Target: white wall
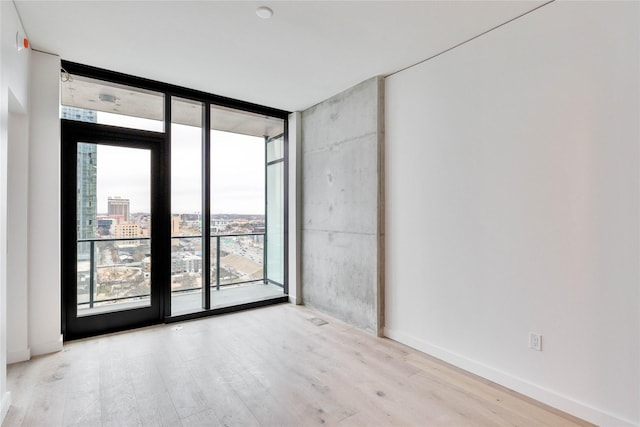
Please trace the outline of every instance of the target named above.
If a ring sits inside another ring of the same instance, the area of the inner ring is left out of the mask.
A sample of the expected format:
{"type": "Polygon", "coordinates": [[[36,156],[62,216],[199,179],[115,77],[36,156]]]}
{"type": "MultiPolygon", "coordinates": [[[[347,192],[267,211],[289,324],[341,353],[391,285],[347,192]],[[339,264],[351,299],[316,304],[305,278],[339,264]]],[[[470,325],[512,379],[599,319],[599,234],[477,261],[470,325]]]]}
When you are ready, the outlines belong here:
{"type": "Polygon", "coordinates": [[[9,113],[7,195],[7,298],[10,302],[7,306],[7,364],[13,363],[30,359],[30,353],[28,335],[28,185],[29,162],[28,125],[27,114],[9,113]]]}
{"type": "Polygon", "coordinates": [[[387,218],[386,335],[600,425],[640,425],[640,327],[639,106],[640,4],[636,2],[555,2],[439,57],[386,78],[386,212],[387,218]],[[543,334],[543,352],[528,349],[528,331],[543,334]]]}
{"type": "Polygon", "coordinates": [[[26,50],[18,52],[16,48],[16,32],[22,29],[13,3],[1,1],[0,6],[0,177],[0,421],[4,418],[10,403],[10,396],[6,384],[7,324],[7,265],[12,261],[7,259],[7,232],[8,228],[7,199],[9,128],[12,128],[11,135],[20,134],[25,126],[16,123],[16,119],[21,123],[20,115],[28,110],[28,75],[30,51],[26,50]],[[13,126],[19,126],[14,131],[13,126]]]}
{"type": "Polygon", "coordinates": [[[30,140],[29,165],[29,274],[29,345],[33,355],[43,354],[62,350],[61,319],[60,244],[60,127],[59,113],[60,57],[33,51],[32,55],[31,78],[30,140]]]}

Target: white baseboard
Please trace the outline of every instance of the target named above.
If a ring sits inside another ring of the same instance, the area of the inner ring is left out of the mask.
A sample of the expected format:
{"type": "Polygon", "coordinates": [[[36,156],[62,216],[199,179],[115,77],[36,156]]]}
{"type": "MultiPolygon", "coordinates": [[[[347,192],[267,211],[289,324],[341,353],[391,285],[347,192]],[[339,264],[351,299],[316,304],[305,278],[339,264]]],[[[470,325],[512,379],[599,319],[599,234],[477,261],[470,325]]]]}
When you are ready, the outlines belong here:
{"type": "Polygon", "coordinates": [[[384,328],[384,336],[414,348],[448,363],[489,380],[562,411],[600,426],[605,427],[609,426],[622,427],[639,427],[634,422],[620,418],[607,412],[578,401],[574,399],[512,375],[450,351],[441,347],[433,345],[419,338],[388,328],[384,328]]]}
{"type": "Polygon", "coordinates": [[[7,359],[6,363],[11,364],[25,361],[30,360],[31,356],[31,352],[29,347],[25,349],[17,351],[7,352],[7,359]]]}
{"type": "Polygon", "coordinates": [[[0,424],[3,422],[6,415],[9,409],[11,402],[11,394],[10,392],[6,392],[2,397],[0,409],[0,424]]]}
{"type": "Polygon", "coordinates": [[[289,294],[289,302],[296,305],[302,305],[302,300],[295,295],[293,295],[289,294]]]}
{"type": "Polygon", "coordinates": [[[61,334],[57,340],[41,343],[31,343],[31,355],[34,356],[58,352],[63,350],[63,337],[61,334]]]}

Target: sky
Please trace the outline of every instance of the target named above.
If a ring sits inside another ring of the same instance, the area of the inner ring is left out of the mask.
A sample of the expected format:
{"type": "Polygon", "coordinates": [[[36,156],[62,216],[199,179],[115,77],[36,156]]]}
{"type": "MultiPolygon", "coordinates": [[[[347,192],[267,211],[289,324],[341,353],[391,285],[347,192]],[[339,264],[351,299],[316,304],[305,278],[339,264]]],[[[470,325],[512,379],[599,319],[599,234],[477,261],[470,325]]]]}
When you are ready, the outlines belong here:
{"type": "MultiPolygon", "coordinates": [[[[211,130],[211,214],[225,213],[248,214],[264,214],[264,139],[260,138],[211,130]]],[[[107,198],[113,196],[130,199],[130,212],[150,212],[150,153],[146,150],[99,145],[97,156],[97,189],[98,213],[107,213],[107,198]]],[[[201,200],[201,128],[174,124],[172,128],[172,213],[194,213],[202,211],[201,200]]],[[[98,123],[152,130],[162,130],[162,122],[98,112],[98,123]]]]}

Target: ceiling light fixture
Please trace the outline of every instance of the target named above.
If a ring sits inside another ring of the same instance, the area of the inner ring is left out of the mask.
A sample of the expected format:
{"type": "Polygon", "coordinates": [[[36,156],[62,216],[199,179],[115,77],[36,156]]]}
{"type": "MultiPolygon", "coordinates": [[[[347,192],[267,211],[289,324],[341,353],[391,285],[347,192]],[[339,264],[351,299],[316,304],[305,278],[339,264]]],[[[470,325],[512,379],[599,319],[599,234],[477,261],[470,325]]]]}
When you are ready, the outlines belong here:
{"type": "Polygon", "coordinates": [[[115,104],[116,100],[116,96],[114,95],[104,93],[100,93],[99,96],[99,100],[105,103],[115,104]]]}
{"type": "Polygon", "coordinates": [[[263,6],[256,8],[256,15],[261,18],[263,19],[267,19],[271,18],[273,14],[273,10],[268,7],[264,6],[263,6]]]}

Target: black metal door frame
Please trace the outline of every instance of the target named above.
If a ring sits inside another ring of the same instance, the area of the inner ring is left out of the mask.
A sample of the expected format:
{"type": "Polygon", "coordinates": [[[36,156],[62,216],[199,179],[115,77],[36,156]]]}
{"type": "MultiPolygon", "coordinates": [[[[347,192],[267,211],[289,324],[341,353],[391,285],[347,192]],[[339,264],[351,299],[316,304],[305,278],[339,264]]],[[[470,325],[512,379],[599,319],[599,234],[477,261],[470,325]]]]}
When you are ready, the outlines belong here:
{"type": "Polygon", "coordinates": [[[170,210],[167,186],[169,182],[166,161],[165,133],[136,130],[90,123],[62,120],[61,186],[62,218],[61,224],[62,258],[62,331],[65,340],[79,338],[156,324],[164,321],[166,290],[170,280],[170,210]],[[150,306],[77,317],[77,310],[77,147],[77,143],[91,143],[132,148],[149,149],[151,154],[151,212],[153,224],[151,228],[151,251],[152,257],[150,306]]]}

